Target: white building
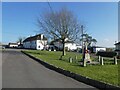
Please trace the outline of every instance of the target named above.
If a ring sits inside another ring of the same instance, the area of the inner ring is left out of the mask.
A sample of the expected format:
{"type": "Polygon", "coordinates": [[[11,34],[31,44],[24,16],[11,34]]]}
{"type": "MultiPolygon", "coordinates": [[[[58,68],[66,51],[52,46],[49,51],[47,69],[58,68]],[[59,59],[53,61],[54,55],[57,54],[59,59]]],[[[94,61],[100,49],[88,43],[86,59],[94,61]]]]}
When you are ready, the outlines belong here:
{"type": "Polygon", "coordinates": [[[47,44],[47,39],[43,34],[39,34],[31,37],[26,38],[23,42],[23,46],[24,48],[33,49],[41,50],[44,49],[44,48],[47,44]]]}
{"type": "Polygon", "coordinates": [[[93,46],[92,49],[94,53],[95,51],[95,53],[99,51],[106,51],[106,48],[104,47],[93,46]]]}
{"type": "Polygon", "coordinates": [[[11,48],[17,48],[18,46],[18,44],[16,43],[10,43],[7,45],[11,48]]]}
{"type": "MultiPolygon", "coordinates": [[[[68,51],[72,51],[77,49],[77,45],[73,42],[71,41],[67,41],[65,44],[65,49],[66,47],[68,51]]],[[[57,41],[53,41],[54,46],[58,48],[60,50],[64,49],[63,48],[63,45],[61,41],[59,40],[55,40],[57,41]]]]}

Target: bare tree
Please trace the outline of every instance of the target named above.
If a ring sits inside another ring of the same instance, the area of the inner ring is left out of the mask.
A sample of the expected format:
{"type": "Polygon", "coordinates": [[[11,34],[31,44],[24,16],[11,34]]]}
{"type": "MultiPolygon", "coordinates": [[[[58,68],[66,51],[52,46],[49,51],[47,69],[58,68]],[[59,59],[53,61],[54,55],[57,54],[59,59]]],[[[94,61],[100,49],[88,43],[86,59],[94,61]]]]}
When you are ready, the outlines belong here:
{"type": "Polygon", "coordinates": [[[40,29],[44,31],[44,33],[48,35],[50,38],[57,39],[61,40],[63,45],[63,54],[62,54],[63,56],[66,55],[65,50],[65,43],[68,41],[66,41],[67,39],[71,41],[75,41],[78,37],[79,35],[80,37],[80,24],[79,24],[77,19],[71,11],[70,12],[67,8],[63,8],[58,11],[52,12],[47,12],[41,15],[38,19],[38,24],[40,29]]]}

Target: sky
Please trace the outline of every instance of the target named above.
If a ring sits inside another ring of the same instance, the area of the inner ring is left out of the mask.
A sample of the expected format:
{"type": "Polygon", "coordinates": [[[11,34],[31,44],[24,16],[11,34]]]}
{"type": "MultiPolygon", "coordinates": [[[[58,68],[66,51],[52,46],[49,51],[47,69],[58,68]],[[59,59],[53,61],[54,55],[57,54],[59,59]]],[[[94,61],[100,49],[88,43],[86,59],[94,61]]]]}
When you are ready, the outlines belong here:
{"type": "MultiPolygon", "coordinates": [[[[50,4],[53,10],[58,10],[63,7],[65,6],[66,7],[73,12],[74,15],[78,18],[79,22],[85,25],[85,30],[87,30],[87,33],[91,35],[92,37],[97,39],[98,42],[97,43],[98,46],[109,47],[114,47],[115,40],[116,41],[118,41],[118,3],[116,2],[50,2],[50,4]]],[[[2,42],[7,44],[7,43],[11,42],[15,42],[17,41],[19,37],[26,37],[40,33],[38,26],[36,25],[37,21],[37,17],[44,12],[46,12],[50,9],[47,2],[3,2],[2,5],[2,42]]]]}
{"type": "MultiPolygon", "coordinates": [[[[118,21],[119,19],[118,24],[118,40],[120,43],[120,16],[118,16],[118,21]]],[[[118,9],[118,15],[120,15],[120,2],[119,0],[118,9]]]]}

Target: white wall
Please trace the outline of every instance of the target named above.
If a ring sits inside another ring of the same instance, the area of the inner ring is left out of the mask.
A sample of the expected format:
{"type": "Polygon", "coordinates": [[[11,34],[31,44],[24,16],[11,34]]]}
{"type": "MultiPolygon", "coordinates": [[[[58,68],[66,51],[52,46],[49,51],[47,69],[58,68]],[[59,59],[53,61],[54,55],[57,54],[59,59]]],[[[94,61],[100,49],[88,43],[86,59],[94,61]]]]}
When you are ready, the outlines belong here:
{"type": "Polygon", "coordinates": [[[42,50],[47,43],[47,40],[43,41],[44,40],[34,40],[32,41],[24,42],[23,45],[24,48],[29,48],[33,49],[42,50]]]}
{"type": "Polygon", "coordinates": [[[33,41],[24,42],[23,44],[23,47],[26,48],[36,49],[37,44],[36,46],[36,40],[33,41]]]}
{"type": "Polygon", "coordinates": [[[101,51],[106,51],[106,48],[93,48],[93,52],[97,52],[103,50],[101,51]]]}
{"type": "Polygon", "coordinates": [[[30,44],[31,46],[30,42],[24,42],[23,45],[24,48],[30,48],[30,44]]]}
{"type": "Polygon", "coordinates": [[[31,43],[30,48],[35,49],[36,49],[36,40],[29,42],[31,43]]]}
{"type": "Polygon", "coordinates": [[[82,49],[82,46],[75,46],[78,48],[82,49]]]}
{"type": "Polygon", "coordinates": [[[47,40],[37,40],[37,45],[36,49],[40,50],[44,49],[44,48],[47,44],[47,40]]]}
{"type": "MultiPolygon", "coordinates": [[[[65,43],[65,47],[69,48],[67,49],[69,50],[73,50],[77,49],[77,47],[75,43],[65,43]]],[[[63,44],[58,42],[54,42],[54,45],[59,48],[62,49],[63,48],[63,44]]]]}
{"type": "Polygon", "coordinates": [[[77,49],[77,48],[75,43],[66,43],[65,46],[66,48],[67,46],[68,50],[73,50],[77,49]]]}
{"type": "Polygon", "coordinates": [[[41,40],[37,40],[37,45],[36,49],[38,50],[42,50],[44,48],[44,44],[41,40]]]}
{"type": "Polygon", "coordinates": [[[9,47],[18,47],[18,45],[11,45],[10,43],[9,47]]]}

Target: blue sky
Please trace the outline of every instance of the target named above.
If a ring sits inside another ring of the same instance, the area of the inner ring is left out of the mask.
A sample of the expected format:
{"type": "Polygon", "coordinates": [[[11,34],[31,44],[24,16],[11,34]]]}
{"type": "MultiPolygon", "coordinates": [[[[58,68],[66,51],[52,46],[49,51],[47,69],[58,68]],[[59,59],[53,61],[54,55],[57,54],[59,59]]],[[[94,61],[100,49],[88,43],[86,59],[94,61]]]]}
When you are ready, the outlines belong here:
{"type": "MultiPolygon", "coordinates": [[[[102,46],[108,47],[112,47],[114,46],[114,42],[118,40],[118,3],[116,2],[112,3],[114,2],[102,2],[74,2],[76,3],[70,2],[72,3],[64,2],[63,3],[61,2],[55,3],[51,2],[50,5],[52,6],[53,10],[58,10],[62,7],[66,6],[68,9],[72,10],[74,14],[78,17],[79,21],[87,27],[85,29],[87,30],[88,34],[92,35],[93,37],[97,39],[98,42],[97,45],[102,46]]],[[[50,10],[47,2],[35,2],[37,3],[29,2],[21,2],[17,3],[11,2],[12,3],[5,2],[3,3],[2,4],[2,35],[3,43],[16,42],[20,36],[22,37],[26,37],[28,36],[37,34],[39,30],[38,26],[36,24],[36,20],[39,15],[48,10],[50,10]]]]}

